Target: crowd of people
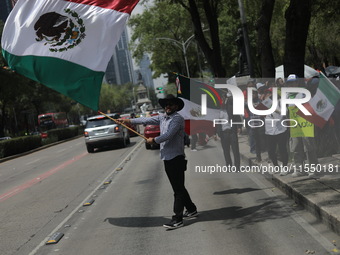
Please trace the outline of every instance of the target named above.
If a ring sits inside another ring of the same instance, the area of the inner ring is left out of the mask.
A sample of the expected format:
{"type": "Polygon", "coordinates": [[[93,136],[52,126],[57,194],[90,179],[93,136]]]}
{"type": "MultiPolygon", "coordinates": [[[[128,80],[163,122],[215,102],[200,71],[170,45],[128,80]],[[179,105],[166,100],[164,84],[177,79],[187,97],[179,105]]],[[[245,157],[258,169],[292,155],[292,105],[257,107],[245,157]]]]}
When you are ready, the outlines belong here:
{"type": "MultiPolygon", "coordinates": [[[[241,123],[240,118],[244,121],[250,149],[250,153],[255,154],[257,163],[263,162],[262,153],[267,152],[269,157],[269,162],[281,169],[280,175],[285,175],[290,174],[294,177],[306,175],[309,177],[315,177],[316,173],[308,171],[311,165],[317,166],[318,162],[318,148],[329,147],[329,144],[323,146],[327,140],[332,142],[335,146],[328,153],[335,153],[339,152],[340,144],[340,138],[339,134],[340,126],[340,101],[335,107],[333,114],[325,126],[321,129],[297,114],[298,108],[294,105],[288,105],[286,114],[281,114],[281,90],[284,87],[302,87],[308,89],[313,97],[316,93],[320,78],[315,76],[309,79],[300,79],[294,74],[290,74],[286,80],[279,78],[274,81],[256,81],[254,78],[249,80],[246,87],[243,92],[245,100],[245,111],[243,116],[237,116],[233,115],[232,106],[232,93],[226,93],[224,100],[223,109],[221,109],[221,119],[228,119],[229,123],[217,126],[217,132],[220,138],[225,160],[227,166],[234,166],[239,169],[240,163],[240,154],[238,146],[238,136],[241,126],[230,126],[231,121],[237,123],[241,123]],[[248,88],[251,88],[253,108],[266,106],[270,109],[272,100],[274,87],[277,87],[278,105],[274,112],[265,116],[255,114],[249,110],[248,101],[248,88]],[[283,125],[282,120],[294,120],[300,124],[293,127],[288,124],[283,125]],[[291,160],[294,167],[290,168],[286,167],[291,160]],[[234,160],[231,159],[231,151],[233,152],[234,160]],[[292,169],[291,173],[286,169],[292,169]]],[[[282,95],[291,98],[302,98],[306,95],[302,93],[290,93],[287,95],[282,95]]],[[[339,80],[332,81],[340,90],[340,84],[339,80]]]]}

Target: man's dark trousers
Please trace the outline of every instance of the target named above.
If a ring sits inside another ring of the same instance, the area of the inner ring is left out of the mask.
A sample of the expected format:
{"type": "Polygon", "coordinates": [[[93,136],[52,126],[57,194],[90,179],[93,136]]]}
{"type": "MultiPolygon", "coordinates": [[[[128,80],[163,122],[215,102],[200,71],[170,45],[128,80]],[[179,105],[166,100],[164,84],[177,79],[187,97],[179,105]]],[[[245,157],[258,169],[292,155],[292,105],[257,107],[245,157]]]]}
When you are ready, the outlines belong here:
{"type": "Polygon", "coordinates": [[[185,187],[185,175],[184,173],[186,169],[185,162],[184,164],[185,159],[183,155],[181,155],[169,160],[164,160],[164,164],[166,173],[168,177],[174,192],[174,207],[173,209],[175,214],[172,218],[182,222],[184,206],[190,213],[196,210],[196,206],[192,201],[188,192],[185,187]]]}

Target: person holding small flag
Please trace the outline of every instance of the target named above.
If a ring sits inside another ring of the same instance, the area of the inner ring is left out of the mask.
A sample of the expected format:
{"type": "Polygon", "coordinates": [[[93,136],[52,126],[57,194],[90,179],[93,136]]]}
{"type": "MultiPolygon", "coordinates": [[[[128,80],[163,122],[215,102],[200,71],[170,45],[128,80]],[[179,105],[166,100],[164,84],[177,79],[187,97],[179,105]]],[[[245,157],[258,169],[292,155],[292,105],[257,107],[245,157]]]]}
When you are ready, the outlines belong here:
{"type": "MultiPolygon", "coordinates": [[[[318,161],[316,149],[316,145],[314,137],[314,124],[302,117],[297,114],[298,108],[294,105],[288,106],[289,112],[289,118],[295,120],[298,125],[290,128],[290,140],[289,142],[290,150],[293,154],[294,166],[294,172],[291,177],[297,177],[305,175],[308,175],[308,177],[315,177],[315,172],[308,172],[308,165],[304,164],[305,160],[305,153],[306,153],[309,165],[317,165],[318,161]]],[[[286,84],[289,87],[297,87],[301,86],[300,82],[302,83],[295,74],[290,74],[287,79],[286,84]]],[[[302,98],[304,94],[298,93],[291,93],[287,95],[290,98],[302,98]]],[[[281,175],[285,175],[289,172],[281,172],[281,175]]]]}

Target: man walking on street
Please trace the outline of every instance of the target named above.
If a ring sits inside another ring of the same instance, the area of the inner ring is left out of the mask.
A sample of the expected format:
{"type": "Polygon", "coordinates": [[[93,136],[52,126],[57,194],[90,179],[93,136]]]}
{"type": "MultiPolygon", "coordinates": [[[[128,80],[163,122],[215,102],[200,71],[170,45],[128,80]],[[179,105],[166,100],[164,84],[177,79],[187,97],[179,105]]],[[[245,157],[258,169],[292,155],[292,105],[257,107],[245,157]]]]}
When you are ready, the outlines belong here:
{"type": "Polygon", "coordinates": [[[190,218],[195,217],[198,215],[196,206],[192,201],[188,192],[185,187],[185,177],[184,172],[186,169],[186,162],[184,151],[184,118],[176,112],[179,111],[184,107],[184,102],[170,94],[165,99],[159,99],[159,103],[165,110],[166,115],[158,115],[150,118],[120,119],[118,120],[123,123],[160,125],[160,136],[153,138],[149,138],[145,141],[150,144],[160,144],[160,157],[164,162],[165,170],[174,192],[174,203],[173,210],[175,214],[169,223],[163,225],[165,228],[172,229],[178,228],[183,226],[183,218],[190,218]],[[186,211],[183,215],[184,208],[186,208],[186,211]]]}

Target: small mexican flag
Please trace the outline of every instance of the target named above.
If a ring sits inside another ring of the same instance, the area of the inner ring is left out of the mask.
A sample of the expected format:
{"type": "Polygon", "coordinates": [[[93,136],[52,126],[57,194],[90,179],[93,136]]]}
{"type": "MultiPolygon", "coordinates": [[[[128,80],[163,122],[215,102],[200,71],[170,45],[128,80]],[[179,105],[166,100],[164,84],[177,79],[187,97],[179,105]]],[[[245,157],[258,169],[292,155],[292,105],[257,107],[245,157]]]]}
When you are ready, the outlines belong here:
{"type": "Polygon", "coordinates": [[[331,116],[334,110],[335,105],[337,104],[340,99],[340,92],[334,84],[322,73],[320,73],[319,83],[318,88],[316,93],[311,100],[307,103],[303,104],[305,107],[312,115],[304,115],[300,110],[296,113],[322,129],[324,126],[331,116]]]}
{"type": "Polygon", "coordinates": [[[182,110],[177,113],[182,115],[185,120],[185,132],[190,135],[191,134],[204,133],[209,136],[213,136],[216,132],[216,128],[215,128],[213,123],[214,119],[220,119],[220,109],[223,103],[221,97],[222,91],[215,88],[200,81],[196,80],[181,75],[177,75],[176,84],[178,90],[177,95],[184,102],[184,106],[182,110]],[[202,114],[202,105],[201,98],[202,94],[206,96],[207,111],[206,115],[202,114]]]}
{"type": "Polygon", "coordinates": [[[132,11],[139,0],[23,0],[19,0],[7,19],[4,29],[1,43],[2,53],[11,69],[27,77],[51,88],[97,111],[102,80],[110,58],[132,11]]]}

